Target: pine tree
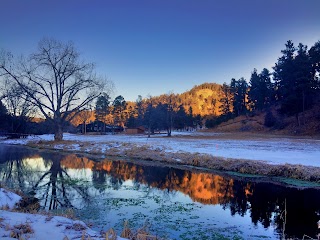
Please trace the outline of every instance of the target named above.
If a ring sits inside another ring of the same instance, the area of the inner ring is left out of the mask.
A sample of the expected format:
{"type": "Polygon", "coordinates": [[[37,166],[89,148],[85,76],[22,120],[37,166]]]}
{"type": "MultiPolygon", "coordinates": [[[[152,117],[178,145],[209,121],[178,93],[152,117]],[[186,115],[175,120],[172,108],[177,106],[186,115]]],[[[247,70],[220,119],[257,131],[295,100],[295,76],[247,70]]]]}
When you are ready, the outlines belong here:
{"type": "Polygon", "coordinates": [[[261,110],[267,107],[271,104],[273,92],[273,86],[271,82],[270,75],[270,73],[268,69],[264,68],[260,74],[258,76],[257,71],[255,68],[251,76],[250,83],[250,89],[248,93],[248,96],[251,107],[254,111],[254,109],[261,110]]]}
{"type": "Polygon", "coordinates": [[[313,99],[313,92],[316,88],[316,82],[313,74],[313,65],[306,46],[300,43],[296,49],[291,41],[286,42],[286,49],[281,51],[284,55],[279,58],[274,68],[274,78],[276,82],[277,94],[277,99],[281,104],[281,112],[296,116],[296,118],[299,125],[301,124],[299,116],[299,113],[304,111],[312,105],[313,99]]]}
{"type": "Polygon", "coordinates": [[[116,124],[122,127],[124,127],[124,123],[125,123],[127,118],[127,114],[126,110],[127,108],[127,104],[123,96],[120,95],[116,97],[113,102],[113,112],[114,119],[116,124]]]}
{"type": "Polygon", "coordinates": [[[245,79],[243,78],[238,79],[240,80],[235,80],[234,77],[231,81],[230,88],[231,86],[231,92],[233,95],[233,112],[234,112],[236,116],[238,116],[242,114],[246,111],[246,97],[248,86],[248,85],[245,79]]]}
{"type": "Polygon", "coordinates": [[[109,113],[109,109],[110,99],[109,95],[105,93],[102,94],[102,95],[97,98],[97,100],[95,108],[95,116],[96,120],[103,122],[103,129],[100,130],[105,132],[106,131],[105,126],[106,128],[106,118],[109,113]]]}
{"type": "Polygon", "coordinates": [[[221,111],[223,115],[229,115],[231,113],[232,109],[232,99],[233,95],[232,95],[230,86],[228,84],[224,83],[223,84],[221,88],[222,95],[220,99],[220,103],[221,103],[220,107],[220,111],[221,111]]]}

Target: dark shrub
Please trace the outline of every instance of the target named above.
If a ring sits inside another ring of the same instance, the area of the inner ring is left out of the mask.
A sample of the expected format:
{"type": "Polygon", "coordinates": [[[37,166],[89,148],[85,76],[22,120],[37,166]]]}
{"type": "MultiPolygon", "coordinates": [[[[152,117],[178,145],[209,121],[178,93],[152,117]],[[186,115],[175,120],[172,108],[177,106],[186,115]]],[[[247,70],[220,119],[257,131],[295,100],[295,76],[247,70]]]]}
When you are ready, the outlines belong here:
{"type": "Polygon", "coordinates": [[[268,127],[272,127],[274,126],[276,122],[276,118],[274,116],[271,111],[268,111],[265,116],[264,123],[265,126],[268,127]]]}

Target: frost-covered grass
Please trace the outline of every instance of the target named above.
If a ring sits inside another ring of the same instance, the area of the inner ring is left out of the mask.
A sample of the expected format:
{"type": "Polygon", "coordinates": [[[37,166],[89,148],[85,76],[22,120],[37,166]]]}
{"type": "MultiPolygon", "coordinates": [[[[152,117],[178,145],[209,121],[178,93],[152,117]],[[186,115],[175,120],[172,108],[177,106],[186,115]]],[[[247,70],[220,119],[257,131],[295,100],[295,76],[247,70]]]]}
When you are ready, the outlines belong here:
{"type": "Polygon", "coordinates": [[[320,140],[310,139],[304,139],[281,137],[261,137],[239,136],[235,134],[212,133],[200,132],[175,132],[172,137],[167,137],[163,135],[154,135],[149,138],[145,135],[127,135],[123,134],[109,135],[88,135],[64,134],[64,140],[60,142],[53,142],[53,135],[44,135],[15,140],[6,140],[1,142],[13,144],[27,144],[34,147],[46,148],[74,152],[88,153],[97,155],[122,156],[130,158],[137,158],[147,160],[159,161],[172,164],[185,164],[204,167],[211,169],[233,171],[243,173],[268,175],[288,177],[312,181],[320,181],[320,140]]]}

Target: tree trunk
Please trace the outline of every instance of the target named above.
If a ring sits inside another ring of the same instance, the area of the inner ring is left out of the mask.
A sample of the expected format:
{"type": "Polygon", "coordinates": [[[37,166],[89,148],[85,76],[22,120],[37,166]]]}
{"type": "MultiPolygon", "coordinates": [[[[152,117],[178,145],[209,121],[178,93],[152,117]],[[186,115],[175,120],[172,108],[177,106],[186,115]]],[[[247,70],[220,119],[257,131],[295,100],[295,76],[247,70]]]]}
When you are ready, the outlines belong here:
{"type": "Polygon", "coordinates": [[[302,105],[303,103],[302,109],[303,121],[303,125],[305,125],[305,94],[303,90],[303,101],[302,105]]]}
{"type": "Polygon", "coordinates": [[[301,126],[300,122],[299,113],[296,113],[296,120],[299,127],[301,126]]]}
{"type": "Polygon", "coordinates": [[[148,128],[148,138],[150,138],[151,132],[151,127],[149,123],[148,128]]]}
{"type": "Polygon", "coordinates": [[[170,126],[167,130],[167,136],[170,137],[171,137],[171,130],[170,126]]]}
{"type": "Polygon", "coordinates": [[[83,121],[83,125],[82,134],[86,135],[84,134],[86,134],[86,125],[85,121],[83,121]]]}
{"type": "Polygon", "coordinates": [[[57,141],[61,141],[63,138],[63,132],[61,124],[57,123],[56,123],[54,135],[54,140],[57,141]]]}

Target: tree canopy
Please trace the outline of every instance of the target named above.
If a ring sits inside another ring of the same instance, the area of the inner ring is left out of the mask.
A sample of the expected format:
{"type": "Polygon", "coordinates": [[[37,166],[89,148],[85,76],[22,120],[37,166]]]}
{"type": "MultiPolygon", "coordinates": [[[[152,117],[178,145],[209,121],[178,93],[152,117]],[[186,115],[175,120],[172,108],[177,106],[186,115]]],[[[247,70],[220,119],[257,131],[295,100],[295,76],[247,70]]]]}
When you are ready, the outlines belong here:
{"type": "Polygon", "coordinates": [[[97,76],[94,70],[95,68],[94,63],[88,63],[80,59],[80,52],[74,47],[73,43],[65,43],[52,39],[43,38],[39,43],[37,50],[27,57],[23,57],[19,59],[14,59],[11,54],[2,52],[0,62],[0,74],[6,81],[16,83],[18,88],[24,93],[20,96],[39,109],[43,116],[53,124],[54,128],[54,136],[55,140],[62,140],[63,136],[63,126],[66,121],[71,119],[97,97],[98,97],[106,87],[109,92],[112,88],[111,82],[97,76]]]}

